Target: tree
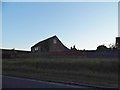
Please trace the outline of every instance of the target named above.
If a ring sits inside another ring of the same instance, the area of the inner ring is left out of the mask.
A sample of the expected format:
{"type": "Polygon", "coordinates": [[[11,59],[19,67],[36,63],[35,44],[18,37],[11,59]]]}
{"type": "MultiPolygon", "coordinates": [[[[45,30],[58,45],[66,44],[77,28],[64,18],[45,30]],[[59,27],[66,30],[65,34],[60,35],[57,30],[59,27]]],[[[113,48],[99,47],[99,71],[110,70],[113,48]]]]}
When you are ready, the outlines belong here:
{"type": "Polygon", "coordinates": [[[104,45],[99,45],[97,48],[97,50],[107,50],[108,48],[103,44],[104,45]]]}
{"type": "Polygon", "coordinates": [[[111,49],[115,49],[116,47],[116,45],[114,44],[109,44],[109,48],[111,49]]]}

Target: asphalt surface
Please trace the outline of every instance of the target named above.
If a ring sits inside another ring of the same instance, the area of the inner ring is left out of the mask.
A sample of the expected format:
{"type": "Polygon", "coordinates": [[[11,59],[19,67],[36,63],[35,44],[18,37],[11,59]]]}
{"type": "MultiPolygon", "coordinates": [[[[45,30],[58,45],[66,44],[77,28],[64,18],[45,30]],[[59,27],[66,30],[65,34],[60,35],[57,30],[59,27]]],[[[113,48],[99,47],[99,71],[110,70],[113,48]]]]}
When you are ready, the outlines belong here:
{"type": "Polygon", "coordinates": [[[72,85],[64,84],[60,83],[48,82],[36,80],[28,79],[24,78],[12,77],[6,76],[2,76],[2,88],[85,88],[89,90],[92,88],[83,86],[72,85]]]}

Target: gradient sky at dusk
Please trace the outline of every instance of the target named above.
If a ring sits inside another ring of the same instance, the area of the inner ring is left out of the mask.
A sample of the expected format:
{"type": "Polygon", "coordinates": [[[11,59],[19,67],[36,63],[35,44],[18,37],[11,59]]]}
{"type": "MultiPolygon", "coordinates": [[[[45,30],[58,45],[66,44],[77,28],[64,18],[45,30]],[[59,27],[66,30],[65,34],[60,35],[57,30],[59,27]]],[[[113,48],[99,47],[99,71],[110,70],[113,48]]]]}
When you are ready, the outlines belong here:
{"type": "Polygon", "coordinates": [[[113,44],[115,43],[115,39],[118,35],[118,3],[116,2],[55,2],[33,2],[3,2],[2,5],[2,39],[3,45],[0,46],[0,47],[5,48],[13,48],[17,49],[30,50],[30,47],[40,41],[48,38],[54,35],[57,35],[59,39],[63,42],[63,44],[69,48],[75,44],[76,48],[81,50],[84,49],[96,49],[98,45],[105,44],[107,47],[109,44],[113,44]]]}

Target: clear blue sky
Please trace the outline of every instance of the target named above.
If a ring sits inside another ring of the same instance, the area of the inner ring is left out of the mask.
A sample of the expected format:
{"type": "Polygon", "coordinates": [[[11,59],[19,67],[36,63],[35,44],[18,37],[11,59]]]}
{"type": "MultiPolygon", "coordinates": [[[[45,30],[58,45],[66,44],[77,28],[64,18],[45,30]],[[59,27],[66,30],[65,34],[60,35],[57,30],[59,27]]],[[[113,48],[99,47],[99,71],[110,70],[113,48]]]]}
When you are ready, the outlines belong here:
{"type": "Polygon", "coordinates": [[[2,39],[3,45],[1,46],[0,47],[5,48],[13,48],[17,49],[30,50],[30,47],[40,41],[50,37],[54,35],[57,35],[59,39],[63,42],[63,44],[69,48],[75,44],[76,48],[81,50],[84,49],[88,50],[89,49],[96,49],[98,45],[105,44],[107,47],[109,44],[113,44],[115,43],[115,39],[118,35],[118,3],[116,2],[100,2],[83,2],[75,3],[71,2],[67,3],[63,2],[59,3],[47,2],[39,2],[35,3],[31,2],[6,2],[2,3],[2,39]]]}
{"type": "Polygon", "coordinates": [[[2,46],[2,3],[0,3],[0,49],[2,46]]]}

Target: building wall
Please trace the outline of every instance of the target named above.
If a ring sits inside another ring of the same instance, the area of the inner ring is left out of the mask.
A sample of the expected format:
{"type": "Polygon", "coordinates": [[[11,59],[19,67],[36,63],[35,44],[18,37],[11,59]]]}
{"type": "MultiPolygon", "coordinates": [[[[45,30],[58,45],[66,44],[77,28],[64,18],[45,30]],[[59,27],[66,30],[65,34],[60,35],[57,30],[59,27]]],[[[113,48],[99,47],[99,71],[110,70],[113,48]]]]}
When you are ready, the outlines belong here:
{"type": "Polygon", "coordinates": [[[49,52],[49,41],[45,41],[47,42],[44,42],[38,45],[31,48],[32,52],[49,52]]]}
{"type": "Polygon", "coordinates": [[[58,38],[52,38],[50,41],[50,52],[55,52],[58,51],[56,52],[67,51],[68,50],[61,42],[58,38]]]}
{"type": "Polygon", "coordinates": [[[116,37],[116,45],[117,49],[120,49],[120,37],[116,37]]]}
{"type": "Polygon", "coordinates": [[[115,57],[119,58],[120,56],[120,50],[114,49],[116,50],[105,50],[101,51],[93,50],[85,51],[85,53],[86,57],[91,58],[110,58],[115,57]]]}
{"type": "Polygon", "coordinates": [[[35,45],[35,46],[31,48],[32,52],[38,52],[42,53],[47,52],[56,52],[67,51],[68,50],[67,47],[65,47],[57,37],[53,37],[53,38],[46,40],[45,41],[40,43],[41,44],[35,45]]]}

